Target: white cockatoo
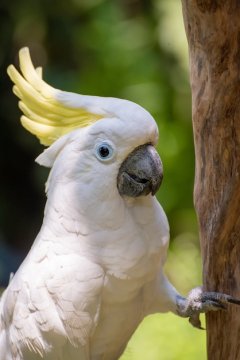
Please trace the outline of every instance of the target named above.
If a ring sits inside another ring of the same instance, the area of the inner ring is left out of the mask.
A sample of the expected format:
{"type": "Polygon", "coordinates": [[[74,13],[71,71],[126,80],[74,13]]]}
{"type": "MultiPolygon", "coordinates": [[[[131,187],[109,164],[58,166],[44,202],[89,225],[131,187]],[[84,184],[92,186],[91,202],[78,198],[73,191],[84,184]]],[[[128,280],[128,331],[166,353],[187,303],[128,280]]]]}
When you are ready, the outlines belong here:
{"type": "Polygon", "coordinates": [[[41,143],[49,147],[35,160],[41,165],[52,168],[46,185],[47,200],[42,227],[29,253],[2,296],[0,304],[0,360],[31,360],[35,359],[60,360],[114,360],[119,358],[131,336],[145,316],[152,313],[171,311],[183,317],[188,317],[194,326],[200,327],[199,313],[224,308],[226,303],[239,301],[221,293],[205,293],[199,288],[192,290],[187,298],[181,297],[162,272],[169,241],[169,227],[165,213],[154,195],[160,186],[162,177],[162,163],[155,149],[158,139],[158,128],[152,116],[140,106],[132,102],[121,99],[79,95],[54,89],[42,80],[41,69],[34,69],[27,47],[19,51],[21,75],[12,64],[7,71],[14,84],[13,91],[20,100],[19,105],[24,114],[21,119],[23,126],[38,137],[41,143]]]}

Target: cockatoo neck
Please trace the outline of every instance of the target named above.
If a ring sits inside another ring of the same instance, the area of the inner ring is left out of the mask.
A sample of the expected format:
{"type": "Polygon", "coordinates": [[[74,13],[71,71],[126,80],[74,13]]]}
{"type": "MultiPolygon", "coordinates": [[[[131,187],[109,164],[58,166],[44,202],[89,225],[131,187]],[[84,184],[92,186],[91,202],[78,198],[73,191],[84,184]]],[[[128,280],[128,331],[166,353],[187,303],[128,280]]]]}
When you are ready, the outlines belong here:
{"type": "Polygon", "coordinates": [[[54,183],[54,187],[49,189],[47,202],[45,208],[45,214],[43,224],[42,231],[46,230],[58,238],[65,238],[69,236],[86,236],[99,231],[112,230],[116,230],[123,227],[129,219],[134,213],[134,209],[143,207],[148,208],[152,208],[152,202],[154,198],[150,195],[137,198],[122,198],[119,194],[117,188],[107,189],[99,194],[90,194],[83,188],[78,188],[76,182],[68,183],[59,183],[54,183]]]}
{"type": "Polygon", "coordinates": [[[99,231],[107,228],[116,229],[123,225],[125,213],[125,202],[120,196],[116,187],[102,189],[102,191],[97,193],[90,192],[88,188],[95,189],[98,187],[93,184],[90,186],[84,185],[82,181],[80,187],[76,181],[76,180],[68,183],[62,182],[56,182],[48,191],[48,197],[45,209],[45,215],[43,225],[55,230],[56,233],[66,235],[65,233],[86,235],[93,231],[99,231]]]}

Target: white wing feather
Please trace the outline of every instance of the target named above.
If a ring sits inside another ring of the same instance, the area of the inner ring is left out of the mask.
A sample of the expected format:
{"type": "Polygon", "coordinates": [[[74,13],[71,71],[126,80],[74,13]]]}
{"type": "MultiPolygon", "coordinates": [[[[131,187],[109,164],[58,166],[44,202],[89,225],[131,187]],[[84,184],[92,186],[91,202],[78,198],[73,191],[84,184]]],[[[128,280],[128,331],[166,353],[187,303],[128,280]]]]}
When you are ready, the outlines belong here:
{"type": "Polygon", "coordinates": [[[0,338],[1,349],[8,349],[0,360],[20,360],[45,358],[50,360],[66,358],[66,354],[75,352],[74,348],[78,348],[77,354],[82,353],[81,360],[89,360],[89,339],[97,324],[97,320],[100,307],[100,297],[103,281],[103,270],[82,257],[72,255],[70,264],[67,256],[50,260],[55,266],[45,264],[45,269],[52,269],[44,274],[35,274],[36,266],[32,266],[32,273],[26,273],[26,269],[31,271],[31,265],[24,268],[24,273],[20,270],[13,279],[9,287],[3,295],[0,309],[3,329],[1,329],[0,338]],[[8,335],[10,345],[6,343],[5,331],[8,335]],[[81,270],[76,273],[76,261],[81,270]]]}

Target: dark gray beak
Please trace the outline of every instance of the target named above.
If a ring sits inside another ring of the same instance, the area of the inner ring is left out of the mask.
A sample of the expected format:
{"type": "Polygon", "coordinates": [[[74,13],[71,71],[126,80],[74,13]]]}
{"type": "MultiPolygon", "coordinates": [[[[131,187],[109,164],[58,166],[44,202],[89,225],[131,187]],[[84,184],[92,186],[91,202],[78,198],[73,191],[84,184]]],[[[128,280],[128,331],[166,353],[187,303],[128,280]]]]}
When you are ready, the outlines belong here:
{"type": "Polygon", "coordinates": [[[161,160],[156,150],[153,146],[149,144],[145,144],[136,148],[125,160],[120,167],[117,180],[117,184],[120,195],[124,196],[123,195],[131,197],[137,197],[150,194],[155,195],[159,188],[161,184],[163,176],[163,169],[161,160]]]}

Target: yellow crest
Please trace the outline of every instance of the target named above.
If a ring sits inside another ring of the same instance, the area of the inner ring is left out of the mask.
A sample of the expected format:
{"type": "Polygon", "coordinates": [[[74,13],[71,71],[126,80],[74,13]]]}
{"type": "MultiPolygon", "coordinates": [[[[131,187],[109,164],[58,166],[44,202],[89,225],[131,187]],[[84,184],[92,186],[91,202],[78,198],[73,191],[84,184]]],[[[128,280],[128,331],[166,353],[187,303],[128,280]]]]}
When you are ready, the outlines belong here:
{"type": "Polygon", "coordinates": [[[63,135],[75,129],[89,125],[104,117],[103,114],[96,113],[89,111],[85,106],[71,106],[59,100],[59,95],[70,94],[54,88],[47,84],[42,78],[42,68],[35,69],[31,60],[29,49],[25,47],[20,50],[19,55],[21,75],[12,64],[8,67],[7,71],[14,84],[13,91],[16,96],[20,99],[19,106],[24,115],[21,118],[21,123],[28,131],[37,136],[42,144],[48,146],[52,144],[57,139],[63,135]]]}

